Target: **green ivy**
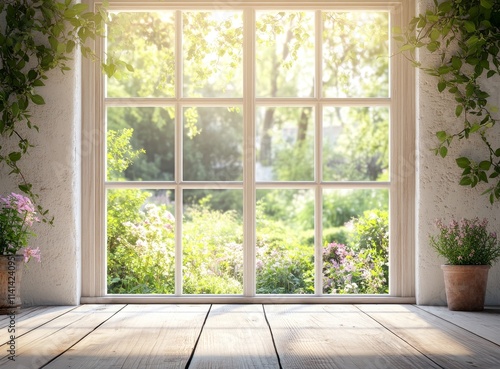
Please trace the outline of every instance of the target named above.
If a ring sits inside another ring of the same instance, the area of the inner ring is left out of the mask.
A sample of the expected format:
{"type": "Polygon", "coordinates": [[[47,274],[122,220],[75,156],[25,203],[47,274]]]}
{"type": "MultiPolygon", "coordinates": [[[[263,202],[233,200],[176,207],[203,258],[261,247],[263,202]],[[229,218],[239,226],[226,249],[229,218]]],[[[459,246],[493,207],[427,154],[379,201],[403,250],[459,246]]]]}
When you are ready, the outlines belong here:
{"type": "MultiPolygon", "coordinates": [[[[30,112],[32,105],[44,105],[43,88],[51,70],[70,71],[68,64],[75,50],[79,48],[83,56],[95,61],[99,60],[87,42],[103,36],[107,17],[104,7],[95,12],[87,11],[87,4],[75,4],[70,0],[61,1],[49,0],[5,0],[0,3],[0,86],[0,134],[2,141],[0,148],[0,165],[7,170],[9,175],[18,177],[18,188],[30,197],[37,206],[39,212],[43,217],[43,221],[51,223],[53,219],[48,217],[48,211],[42,208],[26,173],[22,171],[19,164],[33,146],[23,127],[29,128],[29,132],[38,131],[39,127],[32,123],[30,112]],[[3,144],[12,140],[13,144],[3,144]]],[[[110,77],[119,69],[132,69],[132,67],[108,55],[106,61],[101,61],[102,70],[110,77]]]]}
{"type": "Polygon", "coordinates": [[[473,135],[479,135],[489,154],[477,161],[469,157],[461,157],[455,160],[461,171],[460,185],[474,187],[483,181],[488,188],[482,193],[489,195],[489,202],[493,203],[500,198],[500,147],[493,147],[499,142],[492,142],[492,128],[499,119],[493,115],[499,111],[488,102],[490,95],[485,91],[484,84],[490,78],[500,74],[500,2],[493,0],[468,1],[460,0],[450,0],[439,3],[435,0],[434,7],[413,18],[405,30],[395,29],[395,40],[400,42],[400,50],[412,63],[416,67],[428,74],[436,77],[438,92],[453,94],[456,103],[455,114],[463,123],[452,132],[440,130],[436,132],[437,143],[434,152],[444,158],[448,153],[448,148],[455,139],[467,139],[473,135]],[[437,65],[423,65],[417,58],[415,52],[423,48],[439,57],[437,65]]]}

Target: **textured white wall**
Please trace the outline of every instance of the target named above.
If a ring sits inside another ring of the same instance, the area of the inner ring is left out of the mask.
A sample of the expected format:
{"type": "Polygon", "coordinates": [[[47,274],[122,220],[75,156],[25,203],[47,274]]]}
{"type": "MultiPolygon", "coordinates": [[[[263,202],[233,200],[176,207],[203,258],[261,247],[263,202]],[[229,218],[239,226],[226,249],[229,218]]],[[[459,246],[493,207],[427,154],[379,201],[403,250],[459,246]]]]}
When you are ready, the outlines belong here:
{"type": "MultiPolygon", "coordinates": [[[[33,247],[39,246],[42,252],[42,262],[31,261],[24,270],[21,290],[22,302],[27,305],[46,304],[79,305],[80,290],[80,163],[78,155],[80,143],[81,110],[79,59],[70,64],[73,70],[65,74],[53,72],[41,92],[46,101],[46,105],[32,107],[32,122],[40,128],[40,132],[27,132],[28,138],[37,146],[31,149],[29,157],[24,157],[21,163],[28,180],[34,185],[34,191],[40,195],[40,202],[55,218],[54,227],[39,223],[36,229],[37,236],[30,241],[33,247]]],[[[5,176],[5,171],[1,171],[0,193],[16,191],[14,180],[5,176]]]]}
{"type": "MultiPolygon", "coordinates": [[[[436,157],[431,149],[436,146],[435,132],[442,130],[453,130],[461,125],[461,119],[457,118],[454,113],[456,104],[453,98],[447,94],[437,92],[436,79],[418,72],[417,83],[418,92],[417,117],[418,162],[417,185],[417,269],[417,304],[446,304],[443,278],[440,266],[445,260],[438,257],[427,241],[430,233],[437,233],[433,223],[438,217],[448,221],[452,218],[473,217],[488,218],[491,230],[500,234],[500,202],[490,206],[487,196],[480,196],[484,186],[472,189],[458,185],[460,174],[455,162],[456,157],[464,155],[480,160],[485,152],[479,139],[455,141],[446,158],[436,157]]],[[[486,300],[487,304],[500,304],[500,263],[496,263],[490,271],[486,300]]],[[[490,102],[500,107],[500,78],[493,78],[486,81],[488,91],[492,96],[490,102]]],[[[418,13],[424,12],[428,4],[432,4],[432,1],[419,1],[417,9],[418,13]]],[[[425,52],[421,52],[420,58],[423,63],[433,61],[425,52]]],[[[500,129],[496,129],[495,139],[490,140],[497,146],[500,142],[500,129]]]]}

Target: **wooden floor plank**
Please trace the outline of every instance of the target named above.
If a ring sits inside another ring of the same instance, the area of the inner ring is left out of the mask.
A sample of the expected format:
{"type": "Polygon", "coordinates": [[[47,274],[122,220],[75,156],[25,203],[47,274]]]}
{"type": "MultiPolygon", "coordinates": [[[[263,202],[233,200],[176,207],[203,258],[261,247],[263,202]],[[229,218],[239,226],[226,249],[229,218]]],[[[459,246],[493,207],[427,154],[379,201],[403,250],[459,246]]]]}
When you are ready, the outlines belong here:
{"type": "MultiPolygon", "coordinates": [[[[42,307],[38,307],[34,306],[32,307],[28,307],[21,309],[21,313],[16,314],[16,318],[20,318],[25,315],[30,314],[35,311],[42,309],[42,307]]],[[[10,315],[0,315],[0,329],[3,329],[9,325],[9,322],[11,318],[10,315]]]]}
{"type": "Polygon", "coordinates": [[[352,305],[265,305],[266,314],[270,324],[283,368],[290,369],[349,369],[353,368],[374,369],[399,369],[403,368],[422,369],[439,368],[403,341],[396,337],[352,305]]]}
{"type": "Polygon", "coordinates": [[[422,309],[478,335],[491,341],[500,346],[500,307],[486,307],[484,311],[476,312],[450,311],[446,306],[418,306],[418,308],[422,309]]]}
{"type": "Polygon", "coordinates": [[[219,369],[256,368],[280,368],[273,344],[271,334],[264,315],[262,305],[213,305],[201,335],[189,369],[215,368],[219,369]]]}
{"type": "Polygon", "coordinates": [[[128,305],[92,333],[50,364],[45,368],[120,368],[141,369],[166,368],[184,368],[193,350],[210,305],[128,305]]]}
{"type": "Polygon", "coordinates": [[[444,368],[461,369],[469,368],[496,369],[500,368],[500,347],[493,343],[471,333],[434,315],[428,313],[417,307],[409,305],[358,305],[360,309],[430,358],[444,368]]]}
{"type": "Polygon", "coordinates": [[[10,327],[14,326],[16,336],[19,337],[28,332],[35,329],[44,324],[78,307],[75,306],[41,306],[39,307],[34,307],[22,310],[20,314],[16,315],[13,322],[3,322],[0,326],[0,337],[3,343],[8,341],[7,334],[10,327]]]}
{"type": "Polygon", "coordinates": [[[7,349],[6,344],[0,347],[3,356],[0,360],[0,368],[14,368],[32,369],[39,368],[66,350],[91,332],[98,326],[108,319],[124,306],[122,305],[83,305],[66,313],[27,333],[18,338],[15,343],[16,353],[15,362],[9,360],[9,354],[6,355],[7,349]]]}

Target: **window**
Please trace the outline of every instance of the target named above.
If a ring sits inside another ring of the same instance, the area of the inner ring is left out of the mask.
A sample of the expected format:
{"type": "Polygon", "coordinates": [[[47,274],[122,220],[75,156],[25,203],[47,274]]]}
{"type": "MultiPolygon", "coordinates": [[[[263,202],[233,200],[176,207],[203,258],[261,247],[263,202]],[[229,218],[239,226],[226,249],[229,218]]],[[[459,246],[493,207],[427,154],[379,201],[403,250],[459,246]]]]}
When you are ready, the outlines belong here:
{"type": "Polygon", "coordinates": [[[114,54],[135,67],[134,71],[106,81],[91,65],[85,72],[93,82],[83,90],[91,114],[84,116],[84,143],[93,147],[84,159],[84,179],[91,190],[84,193],[84,226],[82,295],[85,301],[132,298],[177,301],[192,298],[261,301],[278,297],[306,301],[351,298],[413,298],[414,120],[412,71],[393,53],[390,29],[408,17],[409,5],[404,1],[372,4],[318,1],[305,5],[245,1],[222,3],[158,2],[157,6],[115,6],[111,0],[109,10],[112,21],[104,45],[95,45],[103,54],[114,54]]]}

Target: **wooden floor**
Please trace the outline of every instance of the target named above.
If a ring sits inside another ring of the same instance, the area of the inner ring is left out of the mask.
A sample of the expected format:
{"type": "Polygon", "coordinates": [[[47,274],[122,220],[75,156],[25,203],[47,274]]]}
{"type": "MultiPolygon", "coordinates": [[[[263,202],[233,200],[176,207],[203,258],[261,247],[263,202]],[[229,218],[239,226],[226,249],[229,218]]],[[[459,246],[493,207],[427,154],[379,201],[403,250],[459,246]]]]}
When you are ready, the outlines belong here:
{"type": "Polygon", "coordinates": [[[444,307],[433,307],[406,305],[206,305],[84,305],[76,307],[38,307],[26,308],[12,321],[6,316],[0,317],[1,350],[0,368],[218,368],[284,368],[313,369],[317,368],[360,369],[471,368],[500,369],[500,308],[488,308],[481,313],[450,312],[444,307]],[[10,357],[9,349],[15,350],[15,357],[10,357]],[[8,342],[11,334],[15,334],[15,340],[8,342]]]}

